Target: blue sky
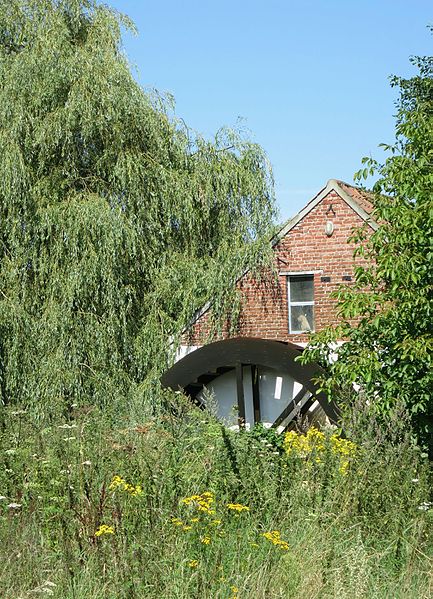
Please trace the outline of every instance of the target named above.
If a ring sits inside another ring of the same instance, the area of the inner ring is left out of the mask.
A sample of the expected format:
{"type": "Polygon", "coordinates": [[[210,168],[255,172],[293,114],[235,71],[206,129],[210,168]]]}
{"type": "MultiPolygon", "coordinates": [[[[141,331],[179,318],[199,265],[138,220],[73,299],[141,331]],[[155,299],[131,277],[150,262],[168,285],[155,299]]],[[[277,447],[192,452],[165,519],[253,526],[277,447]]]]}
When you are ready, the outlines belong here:
{"type": "Polygon", "coordinates": [[[410,55],[431,55],[433,38],[426,26],[433,23],[433,2],[425,0],[247,0],[163,0],[151,2],[136,0],[107,0],[108,4],[131,17],[138,28],[138,36],[125,36],[125,47],[142,86],[173,94],[176,101],[176,114],[184,119],[189,126],[210,137],[222,126],[233,126],[241,118],[252,139],[264,147],[273,167],[281,219],[285,219],[296,213],[331,177],[351,182],[363,156],[370,154],[380,159],[385,155],[377,147],[380,142],[393,142],[396,91],[389,87],[389,75],[409,76],[415,73],[409,62],[410,55]]]}

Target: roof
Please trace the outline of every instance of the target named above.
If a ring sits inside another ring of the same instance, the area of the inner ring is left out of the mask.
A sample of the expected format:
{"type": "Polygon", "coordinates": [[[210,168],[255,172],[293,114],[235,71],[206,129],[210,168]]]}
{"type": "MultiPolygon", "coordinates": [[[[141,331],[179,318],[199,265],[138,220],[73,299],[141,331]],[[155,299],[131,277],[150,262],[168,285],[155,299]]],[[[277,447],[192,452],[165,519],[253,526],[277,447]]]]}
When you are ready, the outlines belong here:
{"type": "Polygon", "coordinates": [[[272,240],[274,246],[292,229],[332,191],[336,192],[358,215],[363,220],[375,231],[378,227],[377,223],[370,217],[373,207],[373,194],[369,192],[335,179],[330,179],[325,187],[299,212],[284,225],[272,240]]]}
{"type": "Polygon", "coordinates": [[[339,180],[336,180],[337,185],[351,196],[355,202],[370,215],[374,207],[374,194],[371,192],[358,187],[353,186],[339,180]]]}

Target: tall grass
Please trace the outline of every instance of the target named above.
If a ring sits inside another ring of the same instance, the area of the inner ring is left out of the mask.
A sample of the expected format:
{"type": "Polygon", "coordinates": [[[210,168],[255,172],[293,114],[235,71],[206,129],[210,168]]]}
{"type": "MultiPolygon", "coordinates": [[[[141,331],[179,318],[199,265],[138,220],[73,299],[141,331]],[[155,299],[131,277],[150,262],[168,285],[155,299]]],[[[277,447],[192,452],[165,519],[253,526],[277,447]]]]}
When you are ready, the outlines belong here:
{"type": "Polygon", "coordinates": [[[279,437],[263,430],[235,433],[224,428],[209,415],[193,407],[180,396],[164,394],[165,410],[141,421],[129,415],[103,412],[92,406],[78,408],[67,416],[54,405],[38,416],[12,407],[5,410],[1,435],[0,506],[0,598],[13,599],[48,595],[64,599],[183,598],[383,598],[426,599],[433,596],[433,509],[429,509],[429,468],[400,427],[398,435],[384,435],[371,418],[355,417],[347,428],[357,448],[345,472],[337,456],[328,451],[318,455],[284,451],[279,437]]]}

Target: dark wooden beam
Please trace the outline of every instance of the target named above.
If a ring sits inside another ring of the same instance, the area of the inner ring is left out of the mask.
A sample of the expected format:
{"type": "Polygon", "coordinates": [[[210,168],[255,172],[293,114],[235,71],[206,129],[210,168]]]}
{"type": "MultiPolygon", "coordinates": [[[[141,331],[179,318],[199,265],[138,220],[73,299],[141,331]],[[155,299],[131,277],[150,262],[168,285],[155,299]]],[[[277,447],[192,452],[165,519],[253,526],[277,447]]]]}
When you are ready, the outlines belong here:
{"type": "MultiPolygon", "coordinates": [[[[299,416],[305,417],[307,414],[309,409],[316,400],[314,396],[312,396],[306,400],[303,404],[300,410],[299,416]]],[[[298,421],[294,419],[291,420],[291,421],[287,423],[282,432],[285,432],[294,429],[298,425],[298,421]]]]}
{"type": "Polygon", "coordinates": [[[243,376],[243,365],[239,361],[236,365],[236,377],[237,393],[238,415],[238,423],[240,428],[245,428],[245,401],[244,397],[243,376]]]}
{"type": "Polygon", "coordinates": [[[303,386],[294,399],[292,399],[277,418],[272,425],[272,428],[276,428],[281,425],[281,424],[297,406],[309,390],[303,386]]]}
{"type": "Polygon", "coordinates": [[[252,364],[251,367],[252,389],[253,406],[254,416],[254,424],[261,422],[260,402],[259,385],[259,374],[257,365],[252,364]]]}

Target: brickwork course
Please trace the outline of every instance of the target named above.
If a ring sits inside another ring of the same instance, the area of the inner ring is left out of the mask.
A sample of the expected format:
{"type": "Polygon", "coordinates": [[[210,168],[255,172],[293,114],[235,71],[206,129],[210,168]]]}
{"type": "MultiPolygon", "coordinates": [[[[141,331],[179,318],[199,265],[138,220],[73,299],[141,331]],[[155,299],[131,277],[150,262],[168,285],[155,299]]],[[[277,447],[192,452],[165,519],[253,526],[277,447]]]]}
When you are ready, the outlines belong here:
{"type": "MultiPolygon", "coordinates": [[[[242,307],[241,316],[234,335],[303,343],[308,341],[308,333],[290,332],[288,289],[292,277],[306,275],[314,278],[314,330],[318,331],[337,322],[336,301],[330,295],[342,284],[350,285],[354,275],[355,261],[353,254],[355,247],[348,240],[353,230],[367,223],[369,231],[378,227],[370,216],[372,209],[372,196],[368,192],[332,178],[327,184],[295,217],[289,220],[273,240],[274,262],[277,276],[267,280],[255,281],[248,272],[236,283],[242,294],[242,307]]],[[[191,346],[203,344],[209,340],[209,319],[212,308],[211,303],[198,312],[184,336],[183,344],[191,346]]],[[[228,338],[227,329],[218,338],[228,338]]]]}

